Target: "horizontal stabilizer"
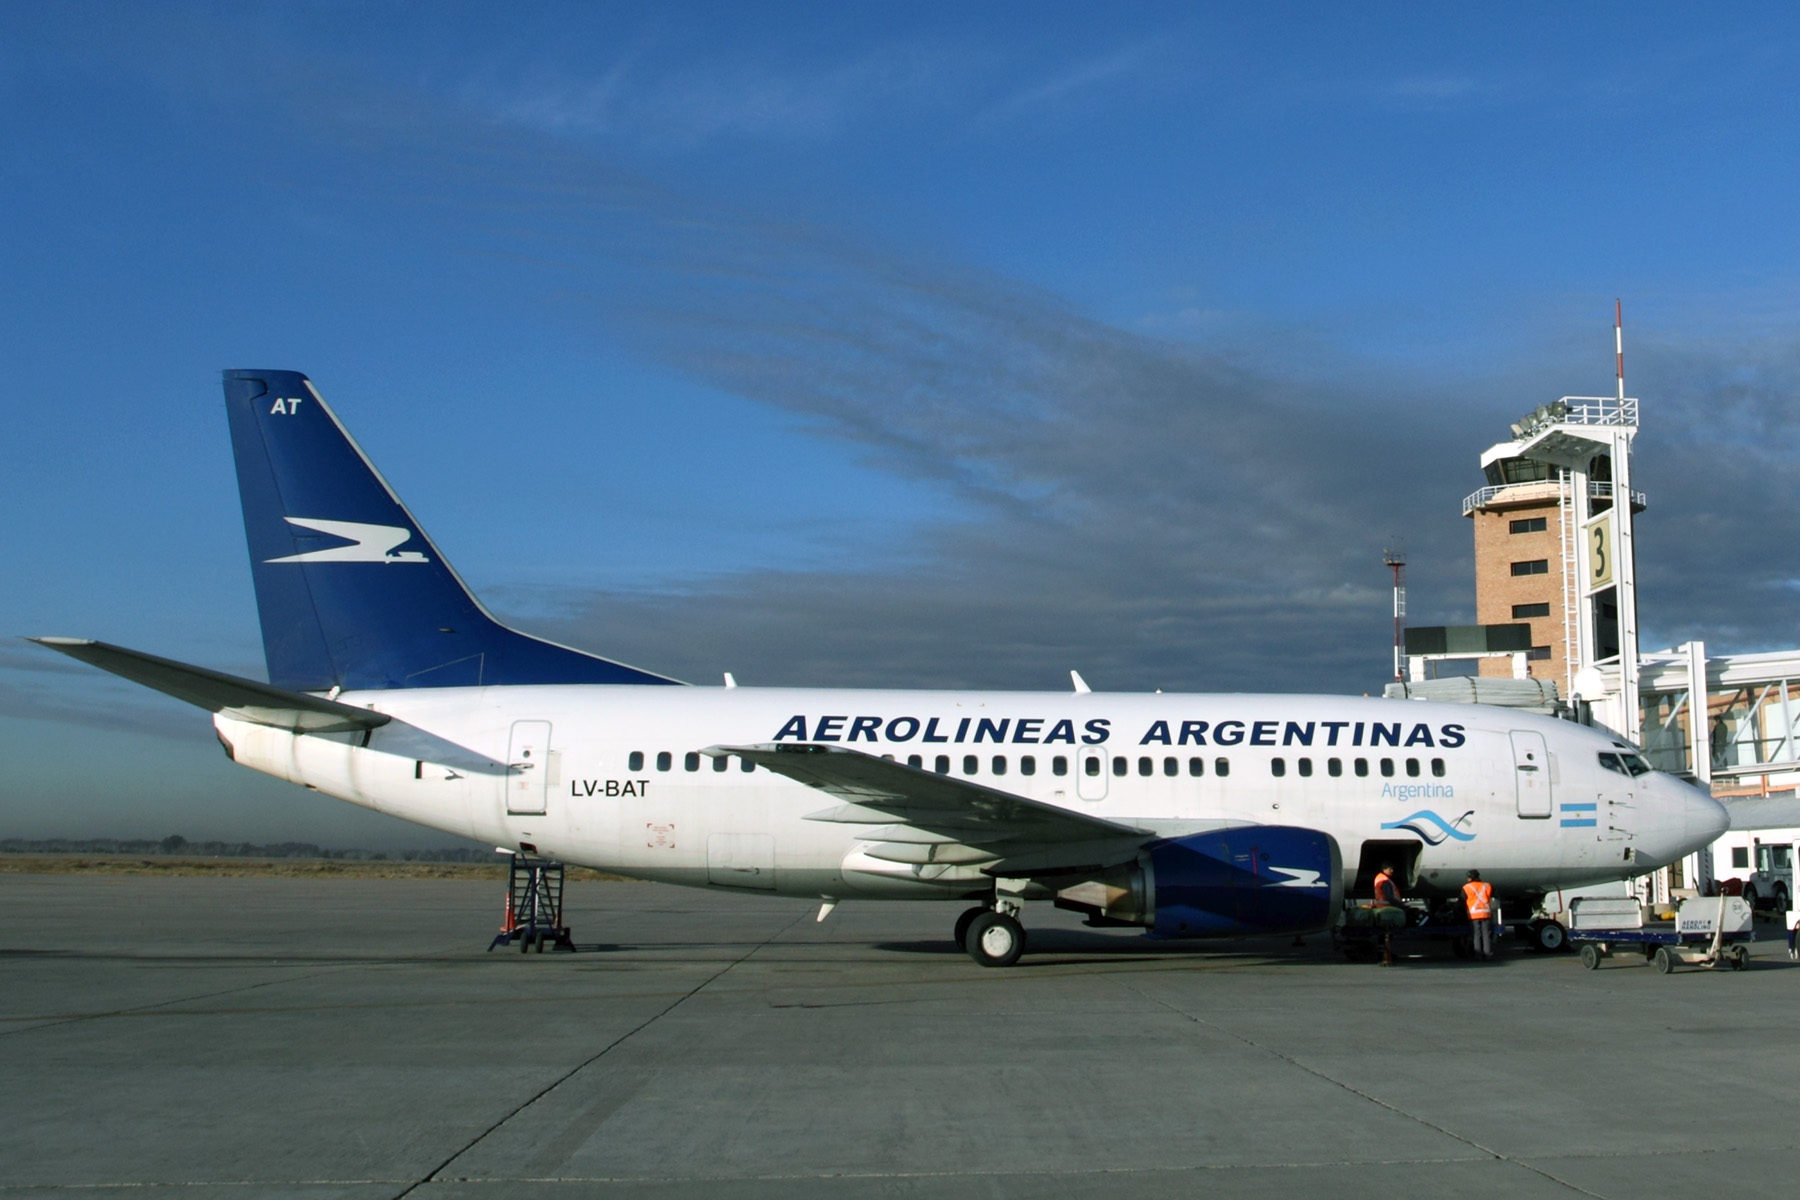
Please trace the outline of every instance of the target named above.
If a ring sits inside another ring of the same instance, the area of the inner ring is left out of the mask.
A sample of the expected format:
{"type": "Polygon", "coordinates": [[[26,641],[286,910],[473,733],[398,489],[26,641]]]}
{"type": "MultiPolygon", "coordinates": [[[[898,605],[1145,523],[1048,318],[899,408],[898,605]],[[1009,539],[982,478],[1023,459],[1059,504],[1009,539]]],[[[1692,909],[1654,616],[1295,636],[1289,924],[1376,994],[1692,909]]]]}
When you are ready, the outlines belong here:
{"type": "Polygon", "coordinates": [[[29,639],[46,647],[201,708],[241,720],[303,733],[341,732],[374,729],[391,721],[387,715],[93,640],[51,637],[29,639]]]}

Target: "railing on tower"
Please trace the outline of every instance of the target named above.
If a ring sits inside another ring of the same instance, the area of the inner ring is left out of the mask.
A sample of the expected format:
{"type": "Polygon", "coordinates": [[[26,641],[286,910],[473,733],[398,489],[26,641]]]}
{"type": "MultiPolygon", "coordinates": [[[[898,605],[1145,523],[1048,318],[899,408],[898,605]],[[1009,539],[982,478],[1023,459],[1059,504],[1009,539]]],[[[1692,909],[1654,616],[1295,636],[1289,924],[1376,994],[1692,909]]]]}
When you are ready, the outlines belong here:
{"type": "MultiPolygon", "coordinates": [[[[1546,479],[1526,482],[1486,486],[1466,496],[1463,501],[1462,512],[1465,517],[1477,509],[1486,508],[1505,493],[1530,488],[1549,488],[1554,482],[1546,479]]],[[[1589,480],[1589,498],[1611,500],[1614,496],[1614,484],[1610,481],[1595,481],[1589,480]]],[[[1634,511],[1641,511],[1647,508],[1647,497],[1643,492],[1631,490],[1631,503],[1634,511]]]]}

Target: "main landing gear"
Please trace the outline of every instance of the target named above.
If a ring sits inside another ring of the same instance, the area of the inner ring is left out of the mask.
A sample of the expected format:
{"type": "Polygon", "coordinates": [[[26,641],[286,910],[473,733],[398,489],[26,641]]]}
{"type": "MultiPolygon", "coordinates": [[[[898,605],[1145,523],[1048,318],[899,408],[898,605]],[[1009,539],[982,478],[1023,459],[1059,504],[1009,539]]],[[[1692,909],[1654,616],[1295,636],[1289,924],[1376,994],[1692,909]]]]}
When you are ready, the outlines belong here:
{"type": "Polygon", "coordinates": [[[1017,908],[1008,905],[997,908],[977,907],[964,912],[957,920],[954,931],[956,941],[977,963],[985,967],[1006,967],[1016,963],[1024,950],[1027,941],[1025,930],[1014,914],[1017,908]]]}

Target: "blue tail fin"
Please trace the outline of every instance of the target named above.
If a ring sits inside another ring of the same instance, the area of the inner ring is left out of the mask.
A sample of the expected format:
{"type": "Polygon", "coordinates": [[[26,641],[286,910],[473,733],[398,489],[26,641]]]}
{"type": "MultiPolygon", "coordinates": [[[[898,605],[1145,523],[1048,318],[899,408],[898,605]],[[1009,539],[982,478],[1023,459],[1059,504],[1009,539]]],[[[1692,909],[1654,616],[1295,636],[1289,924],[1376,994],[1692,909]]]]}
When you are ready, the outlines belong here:
{"type": "Polygon", "coordinates": [[[524,684],[670,684],[676,681],[529,636],[501,625],[480,605],[304,376],[291,371],[224,371],[224,388],[270,681],[275,687],[306,691],[524,684]]]}

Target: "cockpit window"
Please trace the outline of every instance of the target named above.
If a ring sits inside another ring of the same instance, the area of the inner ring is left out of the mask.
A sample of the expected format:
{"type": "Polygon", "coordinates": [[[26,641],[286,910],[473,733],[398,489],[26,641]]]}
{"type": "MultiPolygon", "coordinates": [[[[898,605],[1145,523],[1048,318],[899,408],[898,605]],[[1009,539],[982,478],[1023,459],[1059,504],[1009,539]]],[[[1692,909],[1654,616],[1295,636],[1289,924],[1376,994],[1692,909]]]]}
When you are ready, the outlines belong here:
{"type": "Polygon", "coordinates": [[[1605,769],[1634,778],[1649,773],[1652,768],[1641,756],[1634,753],[1617,753],[1603,752],[1598,755],[1599,764],[1605,769]]]}

